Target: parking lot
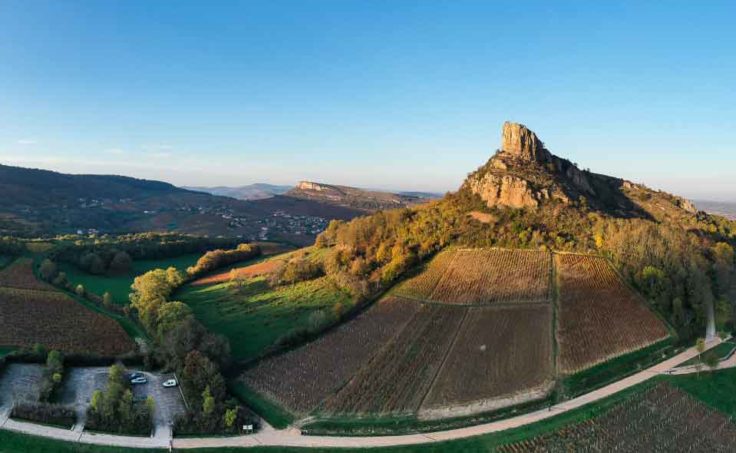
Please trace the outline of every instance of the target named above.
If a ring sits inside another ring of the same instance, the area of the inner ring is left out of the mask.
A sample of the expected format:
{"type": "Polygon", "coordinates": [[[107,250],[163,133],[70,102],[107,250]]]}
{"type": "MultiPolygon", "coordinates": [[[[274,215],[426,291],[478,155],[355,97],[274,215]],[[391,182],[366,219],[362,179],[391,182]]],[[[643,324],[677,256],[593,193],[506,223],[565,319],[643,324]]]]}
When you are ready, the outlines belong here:
{"type": "Polygon", "coordinates": [[[95,390],[104,390],[107,384],[108,372],[108,368],[104,367],[82,367],[67,369],[63,384],[60,390],[58,403],[74,406],[77,412],[79,427],[83,426],[86,418],[86,412],[93,394],[95,390]]]}
{"type": "MultiPolygon", "coordinates": [[[[128,369],[125,373],[141,372],[149,382],[132,386],[134,398],[144,400],[149,396],[153,397],[155,403],[154,420],[156,437],[170,438],[174,421],[176,417],[185,413],[186,409],[179,387],[166,388],[162,385],[166,380],[174,378],[173,374],[165,374],[128,369]]],[[[107,383],[109,369],[105,367],[67,367],[65,371],[64,380],[56,402],[75,407],[79,418],[74,430],[79,430],[83,428],[88,406],[95,390],[104,390],[107,383]]],[[[0,416],[7,416],[13,404],[19,401],[39,401],[39,385],[43,372],[43,366],[36,364],[8,364],[0,376],[0,416]]]]}
{"type": "Polygon", "coordinates": [[[34,402],[39,400],[39,383],[43,374],[43,366],[36,364],[10,364],[5,367],[0,376],[0,413],[8,412],[15,402],[26,401],[34,402]]]}
{"type": "Polygon", "coordinates": [[[166,388],[162,385],[166,380],[174,378],[173,374],[166,374],[143,372],[148,382],[144,384],[133,385],[133,394],[136,399],[144,399],[151,395],[155,402],[154,421],[156,428],[156,437],[163,436],[171,433],[171,428],[176,417],[185,413],[186,409],[179,387],[166,388]]]}

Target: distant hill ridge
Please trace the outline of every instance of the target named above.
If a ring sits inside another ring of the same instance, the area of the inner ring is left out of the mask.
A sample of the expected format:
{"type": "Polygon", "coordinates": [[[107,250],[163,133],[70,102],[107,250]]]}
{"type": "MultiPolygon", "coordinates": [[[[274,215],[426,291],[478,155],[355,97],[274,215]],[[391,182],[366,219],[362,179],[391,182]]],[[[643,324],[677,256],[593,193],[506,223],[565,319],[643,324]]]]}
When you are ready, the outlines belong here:
{"type": "Polygon", "coordinates": [[[424,202],[426,198],[414,195],[400,194],[355,188],[347,186],[333,185],[310,181],[300,181],[295,188],[284,194],[290,197],[313,200],[369,211],[398,208],[412,206],[424,202]]]}
{"type": "Polygon", "coordinates": [[[209,193],[214,195],[225,196],[242,200],[258,200],[265,199],[284,194],[293,188],[293,186],[283,185],[275,185],[263,183],[257,183],[253,184],[235,187],[221,186],[212,187],[190,186],[184,186],[185,189],[201,192],[209,193]]]}

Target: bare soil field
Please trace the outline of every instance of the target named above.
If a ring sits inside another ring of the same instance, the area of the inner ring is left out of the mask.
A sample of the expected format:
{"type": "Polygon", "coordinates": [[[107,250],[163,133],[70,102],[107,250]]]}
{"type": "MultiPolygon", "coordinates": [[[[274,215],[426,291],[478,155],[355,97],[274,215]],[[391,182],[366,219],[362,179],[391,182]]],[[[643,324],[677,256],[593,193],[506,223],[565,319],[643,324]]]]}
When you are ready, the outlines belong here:
{"type": "Polygon", "coordinates": [[[506,307],[471,308],[443,367],[424,401],[419,416],[425,418],[442,418],[486,411],[543,397],[551,387],[554,377],[552,351],[552,313],[550,304],[506,307]]]}
{"type": "Polygon", "coordinates": [[[556,255],[560,287],[560,295],[557,331],[560,371],[569,374],[585,369],[612,358],[647,346],[668,337],[669,333],[663,323],[628,286],[624,284],[606,259],[601,257],[564,254],[556,255]]]}
{"type": "Polygon", "coordinates": [[[33,273],[33,263],[31,259],[27,258],[20,258],[0,271],[0,287],[54,291],[56,290],[50,285],[38,280],[33,273]]]}
{"type": "Polygon", "coordinates": [[[275,271],[285,263],[281,260],[273,259],[274,260],[265,261],[240,268],[224,271],[195,280],[190,284],[193,286],[201,286],[221,283],[230,281],[237,278],[250,278],[268,274],[275,271]]]}
{"type": "Polygon", "coordinates": [[[325,398],[336,391],[385,344],[398,333],[419,309],[421,304],[417,302],[397,297],[388,297],[380,301],[353,320],[344,324],[313,342],[295,350],[266,360],[244,373],[243,380],[250,387],[294,412],[303,413],[308,412],[314,408],[325,398]]]}
{"type": "Polygon", "coordinates": [[[723,414],[712,409],[683,391],[665,383],[661,383],[642,394],[637,394],[618,404],[601,416],[565,427],[555,432],[499,448],[500,453],[528,453],[590,451],[602,452],[609,451],[634,452],[732,452],[736,441],[736,425],[723,414]]]}
{"type": "Polygon", "coordinates": [[[373,357],[349,383],[325,403],[325,411],[337,414],[368,414],[413,413],[418,409],[422,399],[429,389],[453,341],[457,331],[468,309],[435,304],[423,306],[401,333],[379,354],[373,357]]]}
{"type": "Polygon", "coordinates": [[[118,323],[98,313],[91,311],[64,294],[59,292],[9,288],[0,288],[0,344],[24,347],[30,347],[37,343],[44,345],[49,349],[56,349],[66,352],[89,353],[107,356],[119,355],[134,350],[134,343],[118,323]]]}
{"type": "Polygon", "coordinates": [[[541,302],[550,300],[551,255],[547,252],[530,250],[473,249],[475,250],[456,250],[452,263],[442,277],[430,296],[431,300],[455,304],[491,304],[501,302],[541,302]]]}

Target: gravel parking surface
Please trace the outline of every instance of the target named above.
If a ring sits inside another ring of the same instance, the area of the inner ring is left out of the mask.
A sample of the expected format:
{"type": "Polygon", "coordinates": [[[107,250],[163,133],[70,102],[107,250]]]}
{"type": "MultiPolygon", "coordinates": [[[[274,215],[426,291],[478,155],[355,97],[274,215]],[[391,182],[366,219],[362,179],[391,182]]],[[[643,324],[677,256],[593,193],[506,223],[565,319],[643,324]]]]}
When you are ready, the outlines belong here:
{"type": "MultiPolygon", "coordinates": [[[[171,436],[171,428],[176,417],[185,413],[186,409],[179,387],[165,388],[161,385],[167,380],[175,377],[170,374],[159,374],[147,372],[143,372],[144,376],[149,380],[146,384],[133,385],[133,392],[134,398],[145,398],[151,395],[155,401],[154,422],[156,426],[156,437],[161,437],[166,435],[171,436]]],[[[136,370],[128,370],[131,372],[136,370]]]]}
{"type": "Polygon", "coordinates": [[[36,364],[9,364],[4,370],[0,376],[0,412],[9,410],[15,402],[24,401],[29,401],[33,402],[38,401],[39,395],[39,385],[43,372],[43,366],[36,364]]]}
{"type": "Polygon", "coordinates": [[[82,367],[78,368],[67,368],[63,384],[60,390],[59,402],[66,405],[70,405],[75,407],[77,413],[78,421],[76,429],[81,429],[84,425],[86,418],[86,412],[93,394],[95,390],[104,390],[107,384],[108,372],[108,368],[104,367],[82,367]]]}

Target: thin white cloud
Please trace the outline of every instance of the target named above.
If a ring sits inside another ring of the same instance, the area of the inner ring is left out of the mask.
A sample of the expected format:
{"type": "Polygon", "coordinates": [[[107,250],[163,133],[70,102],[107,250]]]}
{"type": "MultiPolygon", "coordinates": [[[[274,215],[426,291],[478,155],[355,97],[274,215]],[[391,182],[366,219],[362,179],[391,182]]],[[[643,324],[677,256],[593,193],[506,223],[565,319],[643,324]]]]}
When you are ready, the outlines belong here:
{"type": "Polygon", "coordinates": [[[162,152],[154,152],[149,155],[155,158],[167,158],[172,156],[172,153],[168,152],[160,151],[162,152]]]}
{"type": "Polygon", "coordinates": [[[37,141],[33,139],[18,139],[16,143],[20,145],[33,145],[37,143],[37,141]]]}
{"type": "Polygon", "coordinates": [[[104,150],[105,153],[113,155],[121,155],[126,154],[126,151],[124,149],[118,148],[109,148],[104,150]]]}

